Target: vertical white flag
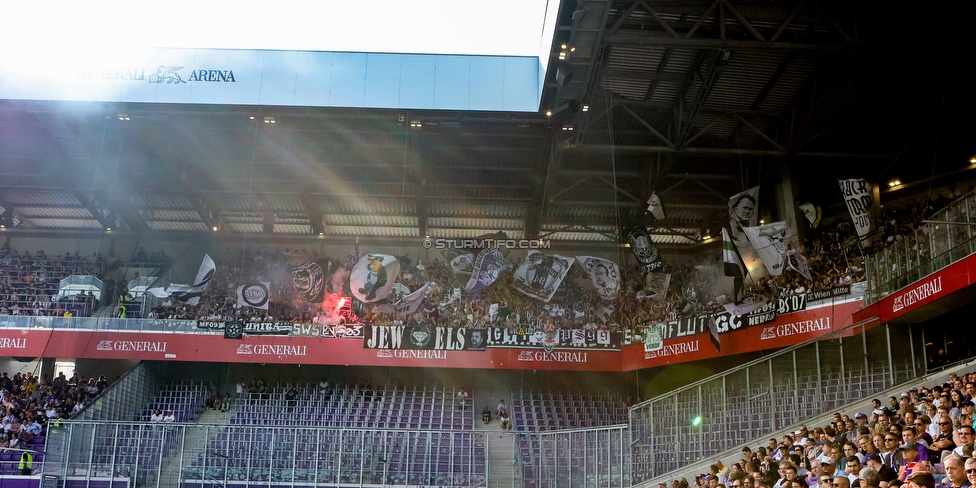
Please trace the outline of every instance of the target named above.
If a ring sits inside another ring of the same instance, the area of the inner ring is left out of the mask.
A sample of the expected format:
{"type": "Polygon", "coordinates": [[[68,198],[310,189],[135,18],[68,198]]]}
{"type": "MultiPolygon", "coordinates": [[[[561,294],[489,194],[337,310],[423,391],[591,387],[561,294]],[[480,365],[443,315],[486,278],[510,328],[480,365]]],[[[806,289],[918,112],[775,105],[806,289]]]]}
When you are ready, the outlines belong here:
{"type": "Polygon", "coordinates": [[[666,218],[665,215],[660,198],[653,191],[650,197],[647,202],[648,206],[647,210],[651,212],[654,217],[659,220],[663,220],[666,218]]]}
{"type": "Polygon", "coordinates": [[[873,225],[873,220],[871,214],[873,203],[872,188],[871,184],[864,179],[840,179],[838,182],[854,224],[858,236],[863,240],[871,232],[873,225]]]}

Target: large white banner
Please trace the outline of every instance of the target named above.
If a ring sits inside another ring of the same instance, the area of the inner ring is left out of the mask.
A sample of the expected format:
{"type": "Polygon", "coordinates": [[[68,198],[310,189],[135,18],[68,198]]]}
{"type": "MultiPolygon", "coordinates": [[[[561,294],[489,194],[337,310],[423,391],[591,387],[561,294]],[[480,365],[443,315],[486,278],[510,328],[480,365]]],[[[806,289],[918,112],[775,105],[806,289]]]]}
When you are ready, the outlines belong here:
{"type": "Polygon", "coordinates": [[[873,226],[872,211],[873,204],[872,187],[870,183],[864,179],[840,179],[838,181],[848,209],[853,221],[858,236],[863,240],[871,231],[873,226]]]}
{"type": "Polygon", "coordinates": [[[617,265],[613,262],[602,258],[589,256],[577,256],[578,261],[590,278],[598,294],[604,299],[615,299],[618,293],[620,285],[620,273],[617,265]]]}
{"type": "Polygon", "coordinates": [[[770,275],[777,276],[781,275],[783,271],[788,241],[792,233],[784,220],[757,227],[744,227],[743,231],[751,244],[755,248],[768,271],[770,275]]]}
{"type": "Polygon", "coordinates": [[[548,302],[562,282],[575,260],[573,257],[566,257],[556,254],[549,255],[532,249],[526,259],[513,274],[514,285],[517,290],[531,297],[548,302]]]}
{"type": "Polygon", "coordinates": [[[237,304],[243,306],[251,307],[268,311],[270,294],[271,282],[255,282],[239,286],[237,290],[237,304]]]}
{"type": "Polygon", "coordinates": [[[363,303],[372,303],[381,300],[389,295],[398,276],[400,268],[399,262],[394,256],[382,254],[368,254],[360,258],[350,274],[350,286],[352,294],[363,303]]]}

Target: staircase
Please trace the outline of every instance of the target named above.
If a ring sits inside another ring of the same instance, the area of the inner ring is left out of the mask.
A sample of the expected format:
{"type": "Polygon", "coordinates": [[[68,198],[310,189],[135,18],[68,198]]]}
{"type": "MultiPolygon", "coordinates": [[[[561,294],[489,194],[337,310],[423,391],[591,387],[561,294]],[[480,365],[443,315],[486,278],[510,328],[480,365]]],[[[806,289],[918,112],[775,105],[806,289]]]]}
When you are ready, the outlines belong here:
{"type": "Polygon", "coordinates": [[[159,488],[179,488],[181,461],[188,466],[195,458],[196,454],[202,452],[207,446],[208,436],[217,433],[211,424],[227,425],[234,414],[235,406],[225,413],[207,408],[194,423],[187,424],[185,428],[184,449],[173,449],[162,461],[159,488]],[[180,455],[184,451],[188,454],[183,461],[180,455]]]}
{"type": "MultiPolygon", "coordinates": [[[[493,432],[489,435],[488,450],[488,479],[487,488],[515,488],[514,435],[511,431],[498,431],[497,433],[493,432]]],[[[496,421],[493,426],[498,426],[496,421]]]]}

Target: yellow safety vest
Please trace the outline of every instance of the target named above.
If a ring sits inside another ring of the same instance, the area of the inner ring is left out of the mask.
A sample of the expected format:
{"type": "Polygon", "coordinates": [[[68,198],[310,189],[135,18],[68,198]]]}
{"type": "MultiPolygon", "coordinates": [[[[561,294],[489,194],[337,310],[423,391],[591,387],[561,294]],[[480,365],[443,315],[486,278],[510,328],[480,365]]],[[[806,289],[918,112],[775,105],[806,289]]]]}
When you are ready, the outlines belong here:
{"type": "Polygon", "coordinates": [[[23,452],[19,464],[19,469],[22,470],[26,468],[28,469],[32,469],[33,462],[32,455],[28,452],[23,452]]]}

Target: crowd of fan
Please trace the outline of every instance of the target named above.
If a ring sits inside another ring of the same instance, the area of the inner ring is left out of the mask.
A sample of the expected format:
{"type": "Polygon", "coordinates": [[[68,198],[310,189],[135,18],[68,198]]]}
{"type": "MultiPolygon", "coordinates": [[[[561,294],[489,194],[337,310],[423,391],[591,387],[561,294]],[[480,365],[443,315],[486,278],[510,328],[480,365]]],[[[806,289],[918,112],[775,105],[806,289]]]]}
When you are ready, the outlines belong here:
{"type": "Polygon", "coordinates": [[[26,250],[22,255],[5,244],[0,250],[0,315],[59,316],[72,316],[77,312],[81,315],[90,314],[94,307],[94,298],[89,295],[73,296],[66,297],[59,294],[59,283],[61,279],[71,275],[95,274],[101,263],[98,258],[88,259],[80,257],[77,253],[47,257],[43,249],[33,254],[26,250]]]}
{"type": "MultiPolygon", "coordinates": [[[[709,468],[711,472],[695,477],[695,486],[702,488],[894,488],[910,485],[914,488],[935,488],[937,484],[941,488],[971,488],[976,480],[976,460],[973,456],[976,379],[976,372],[959,376],[950,373],[947,383],[931,388],[913,388],[897,398],[893,396],[885,401],[874,399],[871,413],[857,413],[852,417],[836,413],[829,424],[811,429],[802,424],[797,430],[756,449],[743,447],[740,461],[727,467],[719,460],[709,468]]],[[[688,479],[672,480],[671,488],[689,488],[688,479]]]]}
{"type": "MultiPolygon", "coordinates": [[[[399,322],[459,325],[469,327],[500,327],[551,330],[559,328],[615,329],[628,328],[635,332],[645,324],[722,311],[724,305],[732,301],[732,282],[723,273],[719,257],[697,263],[665,255],[663,268],[657,272],[670,274],[670,285],[665,296],[654,296],[645,287],[645,274],[635,266],[622,266],[620,292],[615,300],[605,301],[596,293],[582,268],[574,265],[551,301],[546,303],[516,291],[511,274],[520,263],[513,261],[492,286],[472,296],[461,292],[469,276],[456,274],[444,260],[429,259],[414,265],[408,257],[400,257],[401,271],[397,281],[413,291],[430,282],[434,283],[420,311],[409,317],[396,317],[375,311],[377,306],[357,303],[347,321],[388,326],[399,322]]],[[[303,322],[328,322],[321,303],[312,303],[295,290],[290,266],[308,262],[324,263],[328,288],[349,298],[347,277],[354,260],[324,256],[314,251],[287,248],[283,251],[258,249],[228,250],[216,255],[217,271],[199,306],[192,306],[168,299],[152,310],[149,318],[303,322]],[[271,282],[271,305],[268,311],[239,306],[236,295],[237,285],[258,281],[271,282]]],[[[747,277],[741,301],[768,301],[809,292],[829,291],[863,281],[865,269],[852,224],[842,217],[831,225],[807,230],[804,237],[789,253],[805,256],[811,279],[790,268],[779,276],[747,277]]],[[[56,280],[49,277],[55,269],[60,274],[96,273],[105,263],[99,254],[88,260],[71,255],[50,260],[41,253],[18,256],[8,249],[0,251],[4,265],[0,273],[0,313],[43,315],[62,314],[56,301],[56,280]]],[[[883,208],[877,224],[881,235],[871,253],[917,228],[923,218],[960,196],[957,191],[947,196],[883,208]]],[[[133,261],[168,262],[169,258],[162,253],[149,255],[142,248],[132,257],[133,261]]],[[[391,304],[403,295],[396,291],[384,301],[391,304]]]]}
{"type": "MultiPolygon", "coordinates": [[[[865,254],[872,255],[900,241],[919,230],[922,226],[925,219],[929,218],[936,212],[947,207],[953,202],[963,197],[962,193],[950,186],[946,194],[939,193],[933,198],[912,199],[901,202],[897,205],[882,206],[875,222],[877,233],[877,237],[869,247],[864,250],[865,254]]],[[[923,244],[917,251],[922,256],[929,252],[923,244]]],[[[973,193],[974,187],[970,186],[966,194],[973,193]]]]}
{"type": "MultiPolygon", "coordinates": [[[[490,286],[474,295],[461,292],[469,276],[456,274],[446,261],[436,259],[413,263],[409,257],[400,257],[401,270],[397,281],[410,290],[417,290],[429,282],[435,283],[417,314],[407,317],[396,317],[375,311],[376,306],[358,304],[348,321],[374,325],[391,325],[398,322],[440,324],[478,328],[492,326],[550,331],[559,328],[611,329],[630,328],[636,331],[642,325],[691,315],[721,311],[722,305],[730,301],[731,280],[723,275],[720,259],[705,263],[684,262],[666,257],[662,272],[670,274],[670,285],[665,299],[651,298],[645,288],[645,273],[635,266],[623,268],[620,292],[616,300],[603,301],[580,266],[573,266],[552,299],[547,303],[525,295],[515,289],[511,273],[521,264],[516,261],[490,286]]],[[[268,250],[246,249],[242,251],[225,251],[214,256],[218,267],[206,292],[197,307],[168,299],[151,311],[151,318],[262,321],[320,322],[326,320],[321,304],[310,302],[296,291],[290,267],[307,262],[321,263],[326,269],[326,288],[351,297],[347,277],[355,259],[339,259],[303,249],[268,250]],[[239,285],[256,281],[271,282],[272,299],[268,311],[242,306],[237,303],[236,289],[239,285]]],[[[838,225],[811,234],[799,248],[806,256],[814,280],[808,281],[792,270],[778,277],[747,282],[747,300],[769,300],[810,291],[828,290],[863,280],[860,257],[855,251],[842,245],[851,229],[838,225]]],[[[404,294],[395,291],[384,302],[393,303],[404,294]]]]}
{"type": "MultiPolygon", "coordinates": [[[[125,265],[113,255],[106,257],[96,252],[89,258],[81,257],[78,251],[50,257],[42,249],[34,253],[29,251],[19,252],[5,243],[0,249],[0,315],[13,315],[43,317],[58,317],[89,316],[101,305],[113,304],[116,298],[127,293],[127,278],[118,270],[125,265]],[[91,275],[103,281],[100,299],[90,291],[67,294],[60,293],[60,280],[73,275],[91,275]]],[[[170,260],[163,251],[147,255],[141,247],[133,256],[131,263],[165,265],[170,260]]]]}
{"type": "Polygon", "coordinates": [[[76,372],[70,379],[62,373],[52,380],[46,375],[40,378],[31,372],[23,374],[19,372],[10,377],[5,371],[0,377],[0,450],[13,449],[21,449],[34,437],[44,435],[50,422],[69,417],[78,412],[109,385],[104,376],[88,378],[76,372]]]}

